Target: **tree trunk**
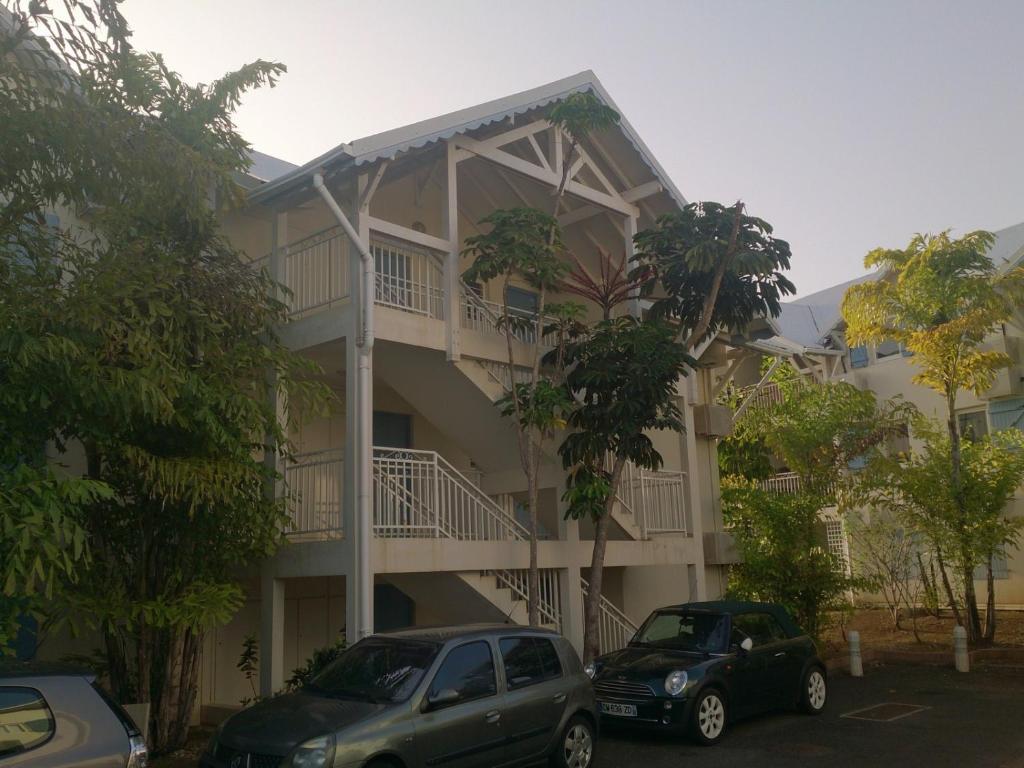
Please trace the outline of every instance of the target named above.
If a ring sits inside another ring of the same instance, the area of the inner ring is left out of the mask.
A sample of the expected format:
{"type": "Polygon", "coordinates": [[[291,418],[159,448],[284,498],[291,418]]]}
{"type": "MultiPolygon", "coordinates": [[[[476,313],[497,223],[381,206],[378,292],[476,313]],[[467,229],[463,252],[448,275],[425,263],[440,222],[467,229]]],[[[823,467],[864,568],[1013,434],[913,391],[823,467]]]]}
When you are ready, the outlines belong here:
{"type": "Polygon", "coordinates": [[[964,581],[964,609],[968,639],[971,644],[975,644],[981,639],[981,624],[973,578],[973,558],[969,548],[965,542],[968,536],[967,525],[967,516],[961,486],[961,441],[955,409],[956,389],[947,388],[946,394],[947,416],[947,428],[950,440],[951,481],[958,518],[958,534],[960,538],[960,550],[962,577],[964,581]]]}
{"type": "Polygon", "coordinates": [[[616,455],[613,467],[609,497],[605,503],[604,514],[595,521],[595,536],[590,570],[588,579],[589,583],[585,612],[584,643],[584,663],[589,662],[601,653],[599,638],[599,625],[603,578],[603,569],[612,509],[616,502],[617,494],[626,460],[616,455]]]}
{"type": "Polygon", "coordinates": [[[936,546],[936,558],[938,562],[940,576],[948,600],[948,604],[953,614],[957,625],[963,626],[961,613],[950,583],[941,549],[936,546]]]}
{"type": "Polygon", "coordinates": [[[994,642],[996,627],[995,589],[993,567],[993,556],[990,554],[987,561],[987,583],[986,616],[984,634],[984,640],[985,644],[990,645],[994,642]]]}

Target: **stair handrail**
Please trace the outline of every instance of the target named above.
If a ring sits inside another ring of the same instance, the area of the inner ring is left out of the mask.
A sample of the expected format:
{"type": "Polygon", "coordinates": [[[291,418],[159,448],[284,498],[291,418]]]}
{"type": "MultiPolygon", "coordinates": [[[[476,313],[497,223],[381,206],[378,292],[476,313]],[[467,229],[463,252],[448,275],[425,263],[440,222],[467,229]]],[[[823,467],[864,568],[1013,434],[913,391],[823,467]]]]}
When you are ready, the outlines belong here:
{"type": "MultiPolygon", "coordinates": [[[[513,593],[514,599],[529,603],[528,586],[523,584],[523,578],[515,572],[510,570],[494,570],[489,572],[494,575],[500,586],[507,588],[513,593]]],[[[561,629],[561,610],[556,606],[539,595],[538,604],[538,612],[542,619],[547,620],[543,623],[552,624],[561,629]]],[[[529,574],[525,570],[519,574],[529,574]]]]}
{"type": "MultiPolygon", "coordinates": [[[[600,599],[600,606],[601,618],[606,619],[627,642],[635,636],[639,629],[626,614],[607,598],[603,594],[600,599]]],[[[589,592],[589,582],[581,576],[581,589],[585,598],[589,592]]],[[[607,652],[618,649],[604,647],[606,643],[601,643],[601,652],[607,652]]],[[[599,631],[602,622],[599,621],[599,631]]]]}

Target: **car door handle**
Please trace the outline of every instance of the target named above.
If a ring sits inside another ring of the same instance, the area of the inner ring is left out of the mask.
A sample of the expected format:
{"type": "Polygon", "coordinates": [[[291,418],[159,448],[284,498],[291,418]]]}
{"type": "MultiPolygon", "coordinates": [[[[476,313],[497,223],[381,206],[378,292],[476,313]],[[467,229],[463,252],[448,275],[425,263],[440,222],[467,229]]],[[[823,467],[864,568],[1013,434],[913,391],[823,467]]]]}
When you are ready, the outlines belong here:
{"type": "Polygon", "coordinates": [[[565,702],[567,697],[566,693],[559,693],[553,697],[553,702],[556,704],[561,704],[565,702]]]}
{"type": "Polygon", "coordinates": [[[785,651],[781,651],[774,654],[775,658],[782,657],[783,657],[787,655],[785,651]]]}
{"type": "Polygon", "coordinates": [[[485,713],[485,721],[490,724],[499,723],[501,716],[501,712],[497,710],[493,710],[485,713]]]}

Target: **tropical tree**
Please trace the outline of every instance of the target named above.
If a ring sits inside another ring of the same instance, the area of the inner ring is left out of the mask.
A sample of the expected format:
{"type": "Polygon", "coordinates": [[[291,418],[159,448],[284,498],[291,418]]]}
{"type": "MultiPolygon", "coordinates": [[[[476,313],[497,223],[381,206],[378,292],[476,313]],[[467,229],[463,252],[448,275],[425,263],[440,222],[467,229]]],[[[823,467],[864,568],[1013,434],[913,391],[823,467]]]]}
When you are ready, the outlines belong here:
{"type": "Polygon", "coordinates": [[[567,417],[570,430],[558,450],[568,474],[566,495],[568,517],[593,520],[595,531],[585,611],[584,658],[588,661],[600,652],[598,633],[604,559],[612,511],[627,461],[647,470],[660,470],[663,460],[647,433],[653,430],[683,431],[682,415],[676,403],[678,381],[687,373],[688,356],[676,341],[676,329],[664,321],[644,321],[629,316],[605,319],[591,327],[579,327],[554,354],[561,354],[567,371],[565,386],[574,404],[567,417]]]}
{"type": "MultiPolygon", "coordinates": [[[[60,18],[36,2],[3,27],[0,79],[0,136],[6,173],[0,177],[0,341],[0,433],[16,436],[0,464],[0,489],[14,487],[21,509],[3,512],[40,536],[47,561],[60,561],[62,567],[35,575],[55,584],[48,607],[90,624],[102,635],[111,687],[121,701],[152,701],[151,745],[157,754],[184,743],[195,700],[199,656],[205,630],[229,619],[242,601],[237,566],[270,555],[280,541],[287,500],[266,493],[279,479],[262,456],[288,451],[287,431],[268,396],[268,380],[288,402],[319,411],[330,393],[312,379],[318,369],[282,345],[272,330],[287,316],[270,276],[250,268],[219,232],[216,205],[230,205],[239,198],[234,176],[248,168],[248,146],[235,130],[230,115],[247,89],[273,82],[283,67],[259,61],[208,85],[189,86],[157,56],[140,54],[129,45],[129,31],[114,2],[70,0],[60,18]],[[47,441],[67,458],[61,481],[48,466],[7,457],[36,456],[47,441]]],[[[2,551],[20,550],[5,523],[2,551]]]]}
{"type": "MultiPolygon", "coordinates": [[[[962,479],[962,442],[956,411],[957,396],[963,389],[980,396],[992,386],[996,373],[1012,362],[1007,354],[982,347],[986,337],[1011,318],[1024,292],[1024,269],[1001,270],[987,255],[994,238],[989,232],[978,231],[953,239],[947,230],[937,235],[916,235],[905,249],[877,249],[866,255],[865,266],[882,270],[881,279],[850,287],[841,308],[847,326],[846,337],[850,346],[896,340],[913,354],[912,363],[919,369],[913,381],[942,395],[949,443],[949,472],[958,533],[952,545],[956,551],[936,550],[941,571],[950,557],[958,560],[965,595],[963,620],[971,642],[981,639],[982,630],[972,574],[978,563],[972,561],[970,515],[962,479]]],[[[952,593],[947,590],[950,603],[955,604],[952,593]]]]}
{"type": "Polygon", "coordinates": [[[563,149],[562,167],[550,214],[531,208],[499,209],[484,218],[481,223],[491,226],[488,232],[467,239],[464,255],[474,260],[464,276],[471,282],[501,279],[503,301],[500,322],[506,337],[510,393],[497,403],[504,415],[513,419],[516,428],[520,462],[527,481],[528,497],[530,559],[528,581],[528,617],[531,625],[539,625],[540,580],[537,556],[539,483],[539,474],[545,446],[564,423],[564,412],[568,406],[563,389],[541,366],[541,346],[544,339],[548,297],[568,271],[557,218],[562,208],[565,191],[581,140],[590,133],[618,123],[619,115],[590,92],[572,94],[552,108],[548,118],[550,123],[563,131],[570,139],[563,149]],[[538,291],[536,314],[531,319],[513,315],[509,309],[509,289],[515,276],[521,278],[538,291]],[[523,330],[534,342],[526,360],[517,362],[513,340],[516,330],[523,330]],[[520,370],[525,363],[525,376],[520,370]]]}
{"type": "Polygon", "coordinates": [[[1024,433],[1014,428],[961,444],[959,483],[955,483],[950,470],[952,448],[947,429],[922,416],[914,421],[914,436],[918,445],[902,456],[876,456],[864,471],[862,483],[873,507],[883,509],[907,530],[930,546],[939,564],[938,574],[950,609],[960,624],[964,617],[963,607],[977,567],[986,567],[989,581],[985,627],[977,639],[989,643],[995,638],[996,624],[992,559],[1018,543],[1022,521],[1004,516],[1003,511],[1024,479],[1024,433]]]}

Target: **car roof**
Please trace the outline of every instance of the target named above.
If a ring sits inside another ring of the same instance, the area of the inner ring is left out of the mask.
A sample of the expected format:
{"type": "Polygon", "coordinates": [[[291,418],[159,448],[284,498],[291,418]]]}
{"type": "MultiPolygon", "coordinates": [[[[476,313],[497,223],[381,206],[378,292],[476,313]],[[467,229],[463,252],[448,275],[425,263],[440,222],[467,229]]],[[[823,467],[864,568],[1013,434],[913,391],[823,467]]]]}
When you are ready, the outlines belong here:
{"type": "Polygon", "coordinates": [[[727,614],[731,615],[749,613],[769,613],[777,619],[789,636],[794,637],[805,634],[793,620],[789,613],[783,606],[773,603],[732,600],[711,601],[695,602],[665,607],[658,610],[685,610],[727,614]]]}
{"type": "Polygon", "coordinates": [[[17,678],[60,677],[80,677],[92,680],[97,676],[94,671],[79,665],[55,662],[21,661],[14,659],[0,659],[0,678],[5,679],[17,678]]]}
{"type": "Polygon", "coordinates": [[[486,637],[496,634],[523,633],[540,634],[556,638],[557,633],[549,629],[511,624],[489,623],[476,624],[423,627],[413,628],[374,634],[378,637],[382,637],[406,639],[442,643],[457,639],[476,637],[486,637]]]}

